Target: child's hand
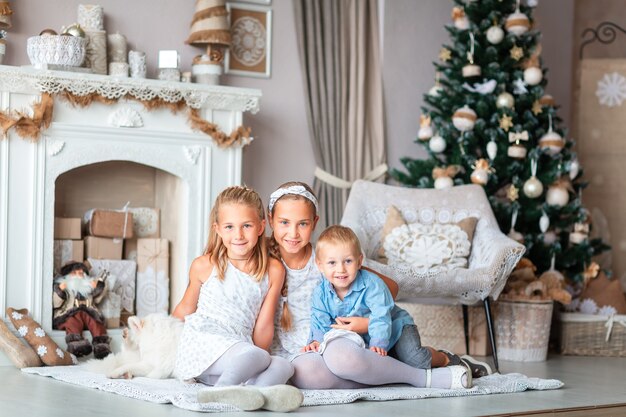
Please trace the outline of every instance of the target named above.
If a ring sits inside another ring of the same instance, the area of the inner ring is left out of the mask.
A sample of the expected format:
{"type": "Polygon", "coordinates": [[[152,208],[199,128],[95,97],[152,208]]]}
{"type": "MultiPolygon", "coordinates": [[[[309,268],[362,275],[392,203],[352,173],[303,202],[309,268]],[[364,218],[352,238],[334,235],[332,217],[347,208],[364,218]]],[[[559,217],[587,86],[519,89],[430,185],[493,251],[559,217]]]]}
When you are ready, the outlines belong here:
{"type": "Polygon", "coordinates": [[[331,324],[331,328],[338,329],[353,331],[360,334],[364,334],[368,332],[369,319],[361,317],[338,317],[335,319],[337,324],[331,324]]]}
{"type": "Polygon", "coordinates": [[[382,356],[387,356],[387,352],[386,350],[379,347],[370,347],[370,350],[376,353],[377,353],[382,356]]]}
{"type": "Polygon", "coordinates": [[[59,284],[59,290],[60,288],[63,292],[67,287],[67,284],[65,282],[61,282],[63,283],[59,284]]]}
{"type": "Polygon", "coordinates": [[[319,342],[315,341],[314,341],[309,344],[305,346],[301,349],[303,353],[304,352],[317,352],[319,348],[320,344],[319,342]]]}

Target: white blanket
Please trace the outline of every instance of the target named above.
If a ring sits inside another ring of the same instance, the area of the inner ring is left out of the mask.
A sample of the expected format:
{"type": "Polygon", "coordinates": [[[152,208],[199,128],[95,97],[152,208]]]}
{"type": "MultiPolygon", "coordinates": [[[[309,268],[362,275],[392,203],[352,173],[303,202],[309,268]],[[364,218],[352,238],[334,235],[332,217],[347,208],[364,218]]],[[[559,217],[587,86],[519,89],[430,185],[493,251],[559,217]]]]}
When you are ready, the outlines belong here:
{"type": "MultiPolygon", "coordinates": [[[[229,405],[214,403],[198,403],[196,399],[197,390],[205,386],[201,384],[186,384],[174,379],[159,380],[141,377],[130,380],[116,379],[108,379],[104,375],[88,372],[78,366],[59,366],[57,367],[38,367],[21,369],[26,373],[45,376],[76,385],[98,389],[132,398],[158,403],[169,403],[187,410],[209,412],[241,411],[235,407],[229,405]]],[[[361,400],[378,401],[478,395],[520,392],[531,389],[536,390],[558,389],[564,385],[560,380],[531,378],[521,374],[512,373],[503,375],[495,374],[475,380],[473,389],[452,390],[417,388],[406,386],[389,386],[359,389],[325,390],[303,390],[304,398],[304,406],[343,404],[361,400]]]]}

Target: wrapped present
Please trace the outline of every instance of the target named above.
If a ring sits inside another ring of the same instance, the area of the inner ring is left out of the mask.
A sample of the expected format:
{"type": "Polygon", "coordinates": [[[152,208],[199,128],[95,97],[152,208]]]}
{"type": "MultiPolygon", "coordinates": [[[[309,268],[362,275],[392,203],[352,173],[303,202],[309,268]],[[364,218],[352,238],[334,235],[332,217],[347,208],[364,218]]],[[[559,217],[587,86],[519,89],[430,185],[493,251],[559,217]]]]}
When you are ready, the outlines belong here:
{"type": "Polygon", "coordinates": [[[138,208],[130,208],[127,210],[133,214],[133,233],[136,238],[160,238],[160,211],[158,208],[140,207],[138,208]]]}
{"type": "Polygon", "coordinates": [[[91,274],[95,276],[99,275],[103,271],[109,271],[109,276],[108,281],[109,289],[108,293],[114,293],[121,297],[121,301],[120,310],[117,311],[117,317],[120,318],[121,307],[122,308],[130,312],[134,312],[134,307],[136,288],[136,284],[137,262],[128,260],[111,260],[107,259],[103,260],[88,258],[88,261],[91,266],[92,270],[91,274]]]}
{"type": "Polygon", "coordinates": [[[61,240],[69,239],[78,240],[82,238],[81,229],[81,218],[67,218],[55,217],[54,222],[54,239],[61,240]]]}
{"type": "MultiPolygon", "coordinates": [[[[106,328],[120,328],[121,303],[122,297],[111,290],[116,286],[117,278],[115,275],[108,275],[106,283],[109,289],[103,299],[98,305],[98,308],[104,317],[106,328]]],[[[94,261],[98,260],[91,260],[94,261]]]]}
{"type": "Polygon", "coordinates": [[[120,238],[124,239],[133,237],[133,224],[132,213],[125,211],[104,210],[98,209],[91,209],[84,214],[83,221],[86,235],[101,237],[120,238]]]}
{"type": "Polygon", "coordinates": [[[136,306],[136,315],[142,317],[148,314],[158,312],[167,314],[169,311],[169,251],[167,239],[153,239],[143,238],[137,240],[137,264],[138,268],[137,277],[136,306]]]}
{"type": "Polygon", "coordinates": [[[123,259],[136,261],[137,259],[137,239],[125,239],[124,242],[123,259]]]}
{"type": "Polygon", "coordinates": [[[58,274],[62,266],[71,261],[83,262],[84,257],[84,244],[83,240],[54,240],[53,247],[53,263],[54,275],[58,274]]]}
{"type": "Polygon", "coordinates": [[[114,239],[90,236],[86,236],[84,240],[85,244],[85,257],[96,259],[122,260],[123,240],[119,239],[118,240],[114,239]]]}

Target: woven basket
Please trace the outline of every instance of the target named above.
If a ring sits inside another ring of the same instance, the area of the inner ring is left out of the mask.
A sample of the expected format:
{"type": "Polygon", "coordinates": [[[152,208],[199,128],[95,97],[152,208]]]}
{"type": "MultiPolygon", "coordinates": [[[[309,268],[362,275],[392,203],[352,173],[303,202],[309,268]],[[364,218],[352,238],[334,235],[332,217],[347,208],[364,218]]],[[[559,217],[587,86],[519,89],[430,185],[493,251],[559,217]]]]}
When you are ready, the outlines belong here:
{"type": "Polygon", "coordinates": [[[545,361],[547,354],[553,306],[553,301],[498,301],[495,305],[496,316],[495,323],[496,343],[499,359],[520,362],[530,362],[545,361]]]}
{"type": "Polygon", "coordinates": [[[577,313],[562,313],[558,316],[561,328],[560,333],[560,341],[561,353],[567,355],[606,356],[613,356],[626,357],[626,315],[605,316],[599,315],[592,315],[577,313]]]}
{"type": "Polygon", "coordinates": [[[27,54],[32,65],[36,67],[48,64],[70,66],[80,66],[84,60],[86,48],[86,39],[78,37],[62,35],[46,35],[42,36],[34,36],[27,39],[27,54]]]}

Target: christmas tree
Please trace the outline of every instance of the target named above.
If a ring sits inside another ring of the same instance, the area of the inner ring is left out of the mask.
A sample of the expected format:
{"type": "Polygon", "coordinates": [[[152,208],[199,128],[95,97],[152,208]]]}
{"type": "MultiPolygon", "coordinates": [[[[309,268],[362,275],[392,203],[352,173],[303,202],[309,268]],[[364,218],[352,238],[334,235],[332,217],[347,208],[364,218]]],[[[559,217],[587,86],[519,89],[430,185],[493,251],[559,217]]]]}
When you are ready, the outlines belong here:
{"type": "Polygon", "coordinates": [[[484,187],[502,231],[527,246],[526,256],[536,265],[538,274],[551,268],[551,262],[573,282],[581,282],[593,256],[608,248],[601,240],[589,238],[590,215],[581,203],[581,193],[586,184],[582,179],[582,171],[573,148],[573,141],[567,138],[553,98],[546,93],[546,72],[541,63],[540,33],[533,29],[532,11],[537,1],[495,0],[466,1],[456,0],[452,12],[453,24],[446,27],[452,40],[440,50],[435,86],[425,95],[417,141],[428,149],[429,159],[401,158],[405,170],[392,170],[392,177],[407,186],[443,188],[473,182],[484,187]]]}

